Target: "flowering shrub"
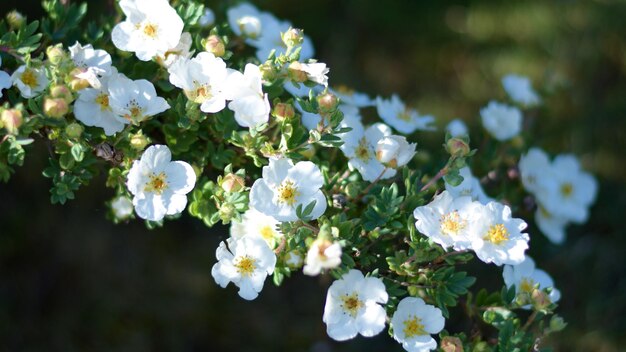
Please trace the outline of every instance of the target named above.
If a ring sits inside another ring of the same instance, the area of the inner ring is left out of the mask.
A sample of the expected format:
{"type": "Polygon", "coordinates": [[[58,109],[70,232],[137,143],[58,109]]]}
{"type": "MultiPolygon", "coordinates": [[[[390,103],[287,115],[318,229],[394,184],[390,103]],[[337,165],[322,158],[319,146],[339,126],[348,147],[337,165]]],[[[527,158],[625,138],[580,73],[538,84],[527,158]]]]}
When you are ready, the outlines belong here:
{"type": "Polygon", "coordinates": [[[330,337],[341,342],[359,335],[371,337],[385,330],[408,351],[427,351],[440,347],[446,351],[501,351],[530,350],[545,336],[566,326],[554,312],[560,293],[551,278],[527,254],[531,237],[540,234],[526,232],[527,222],[517,217],[526,190],[536,202],[535,223],[555,244],[564,241],[566,224],[585,222],[598,189],[594,177],[583,171],[574,155],[549,156],[537,147],[526,150],[523,143],[524,114],[537,108],[542,100],[527,78],[511,74],[501,80],[510,102],[491,101],[479,112],[488,140],[470,143],[469,131],[459,119],[449,124],[443,137],[435,118],[406,106],[399,96],[371,98],[363,93],[329,87],[329,67],[313,59],[314,50],[309,38],[286,22],[244,3],[216,15],[196,0],[119,0],[121,22],[80,25],[88,5],[66,5],[56,0],[43,2],[49,17],[29,23],[15,12],[0,24],[2,69],[0,73],[1,114],[0,177],[7,183],[15,166],[23,164],[27,146],[37,139],[50,145],[50,165],[42,174],[52,180],[51,202],[63,204],[98,173],[107,170],[106,185],[116,192],[109,205],[115,222],[144,219],[149,229],[176,218],[186,210],[210,228],[220,222],[231,226],[231,236],[216,249],[216,262],[210,273],[222,288],[232,282],[246,301],[258,297],[269,275],[276,286],[300,271],[309,276],[330,275],[335,279],[328,292],[322,318],[330,337]],[[472,287],[476,279],[461,268],[472,260],[503,267],[502,289],[494,292],[472,287]],[[485,323],[476,331],[447,331],[445,322],[454,312],[485,323]],[[420,135],[439,132],[445,153],[429,160],[418,158],[419,152],[442,147],[418,145],[420,135]],[[496,177],[474,177],[471,165],[487,163],[496,177]],[[56,43],[61,38],[81,38],[78,42],[56,43]],[[449,309],[462,304],[464,312],[449,309]]]}

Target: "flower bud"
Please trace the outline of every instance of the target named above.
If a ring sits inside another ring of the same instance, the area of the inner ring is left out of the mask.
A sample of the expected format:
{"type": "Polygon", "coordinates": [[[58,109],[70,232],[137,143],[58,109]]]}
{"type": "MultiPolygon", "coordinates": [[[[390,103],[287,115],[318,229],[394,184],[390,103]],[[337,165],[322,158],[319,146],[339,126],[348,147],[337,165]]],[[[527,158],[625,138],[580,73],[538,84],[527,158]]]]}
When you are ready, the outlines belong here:
{"type": "Polygon", "coordinates": [[[237,24],[243,35],[249,38],[255,39],[260,35],[261,31],[261,24],[260,20],[256,17],[252,16],[245,16],[238,19],[237,24]]]}
{"type": "Polygon", "coordinates": [[[334,94],[328,92],[321,95],[318,95],[316,99],[318,104],[320,114],[321,113],[328,113],[332,112],[336,110],[339,102],[337,98],[334,94]]]}
{"type": "Polygon", "coordinates": [[[7,109],[3,111],[0,116],[0,119],[4,127],[9,134],[16,135],[19,133],[19,127],[23,124],[23,120],[22,111],[15,109],[7,109]]]}
{"type": "Polygon", "coordinates": [[[259,66],[259,69],[261,73],[263,81],[270,82],[274,81],[276,79],[277,73],[274,67],[270,62],[267,62],[259,66]]]}
{"type": "Polygon", "coordinates": [[[69,88],[67,86],[63,85],[55,85],[50,88],[50,96],[53,98],[59,98],[63,99],[70,104],[73,100],[73,95],[69,88]]]}
{"type": "Polygon", "coordinates": [[[144,149],[150,142],[149,138],[148,138],[143,134],[141,130],[140,131],[130,136],[130,144],[132,148],[138,151],[140,151],[144,149]]]}
{"type": "Polygon", "coordinates": [[[534,289],[531,295],[533,306],[534,308],[538,310],[542,310],[548,307],[551,303],[549,296],[542,290],[538,289],[534,289]]]}
{"type": "Polygon", "coordinates": [[[446,143],[446,148],[448,152],[451,156],[459,157],[463,157],[467,156],[470,152],[470,148],[467,142],[460,138],[450,138],[446,143]]]}
{"type": "Polygon", "coordinates": [[[291,62],[288,68],[288,75],[291,80],[295,82],[302,83],[307,81],[308,79],[307,73],[304,71],[301,63],[297,61],[293,61],[295,62],[291,62]]]}
{"type": "Polygon", "coordinates": [[[245,180],[240,176],[230,173],[232,174],[228,174],[222,179],[221,186],[223,190],[229,193],[234,193],[239,192],[245,188],[245,180]]]}
{"type": "Polygon", "coordinates": [[[134,208],[131,199],[124,196],[120,196],[116,198],[111,202],[111,209],[116,219],[121,220],[125,219],[129,217],[133,214],[134,208]]]}
{"type": "Polygon", "coordinates": [[[23,15],[19,12],[17,10],[13,10],[6,15],[6,18],[7,22],[12,29],[16,29],[21,27],[24,23],[25,19],[23,15]]]}
{"type": "Polygon", "coordinates": [[[288,47],[293,47],[302,44],[304,38],[303,35],[303,31],[300,29],[293,28],[289,28],[286,32],[281,34],[281,37],[284,44],[288,47]]]}
{"type": "Polygon", "coordinates": [[[376,157],[380,162],[389,167],[394,168],[401,167],[407,164],[415,154],[415,150],[416,144],[409,144],[403,136],[390,135],[392,136],[386,136],[379,140],[376,147],[376,157]]]}
{"type": "Polygon", "coordinates": [[[66,135],[71,138],[79,138],[82,134],[84,130],[83,126],[75,122],[66,126],[65,131],[66,135]]]}
{"type": "Polygon", "coordinates": [[[229,203],[223,203],[218,212],[220,218],[224,224],[228,224],[230,222],[237,211],[233,205],[229,203]]]}
{"type": "Polygon", "coordinates": [[[215,35],[210,35],[209,37],[204,40],[204,47],[206,51],[212,53],[215,57],[220,57],[224,56],[225,52],[225,46],[223,41],[219,36],[215,35]]]}
{"type": "Polygon", "coordinates": [[[59,64],[65,59],[67,54],[66,53],[63,48],[62,44],[58,44],[53,46],[48,46],[46,50],[46,55],[50,63],[54,65],[58,65],[59,64]]]}
{"type": "Polygon", "coordinates": [[[441,347],[442,351],[447,352],[463,352],[464,350],[462,343],[462,341],[457,337],[449,336],[445,336],[441,341],[441,347]]]}
{"type": "Polygon", "coordinates": [[[78,74],[82,73],[82,72],[78,67],[70,72],[69,76],[68,84],[71,90],[76,92],[86,88],[90,87],[90,83],[87,80],[77,77],[78,74]]]}
{"type": "Polygon", "coordinates": [[[301,267],[303,264],[303,258],[302,254],[298,251],[296,250],[292,250],[285,255],[285,262],[289,268],[293,269],[297,269],[301,267]]]}
{"type": "Polygon", "coordinates": [[[64,99],[58,98],[54,98],[46,97],[44,100],[43,107],[44,113],[49,117],[57,118],[61,118],[68,113],[69,109],[68,103],[64,99]]]}
{"type": "Polygon", "coordinates": [[[295,115],[295,110],[292,104],[284,103],[277,103],[272,111],[272,116],[279,120],[291,120],[295,115]]]}

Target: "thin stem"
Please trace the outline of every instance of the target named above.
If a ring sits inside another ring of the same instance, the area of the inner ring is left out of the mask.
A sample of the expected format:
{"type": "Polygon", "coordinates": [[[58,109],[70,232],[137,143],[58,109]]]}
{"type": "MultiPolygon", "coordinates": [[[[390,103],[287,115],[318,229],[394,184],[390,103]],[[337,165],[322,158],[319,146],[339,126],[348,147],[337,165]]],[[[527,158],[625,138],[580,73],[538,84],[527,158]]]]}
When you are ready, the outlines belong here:
{"type": "Polygon", "coordinates": [[[381,179],[388,169],[388,167],[385,167],[381,173],[355,198],[355,202],[357,202],[361,200],[365,195],[367,195],[374,185],[381,179]]]}
{"type": "Polygon", "coordinates": [[[303,226],[311,230],[315,233],[319,233],[319,229],[307,223],[301,221],[302,226],[303,226]]]}
{"type": "Polygon", "coordinates": [[[533,311],[533,312],[529,317],[526,323],[525,324],[522,328],[523,331],[526,331],[532,324],[536,318],[538,313],[538,311],[533,311]]]}
{"type": "Polygon", "coordinates": [[[286,236],[283,236],[279,245],[274,251],[276,255],[279,255],[284,249],[286,245],[286,236]]]}
{"type": "Polygon", "coordinates": [[[13,51],[13,49],[7,46],[0,46],[0,51],[3,52],[4,52],[12,56],[21,62],[24,62],[24,59],[18,54],[13,51]]]}
{"type": "Polygon", "coordinates": [[[447,174],[448,170],[448,165],[447,165],[439,171],[433,178],[420,189],[420,192],[422,192],[428,189],[429,188],[436,182],[440,179],[447,174]]]}

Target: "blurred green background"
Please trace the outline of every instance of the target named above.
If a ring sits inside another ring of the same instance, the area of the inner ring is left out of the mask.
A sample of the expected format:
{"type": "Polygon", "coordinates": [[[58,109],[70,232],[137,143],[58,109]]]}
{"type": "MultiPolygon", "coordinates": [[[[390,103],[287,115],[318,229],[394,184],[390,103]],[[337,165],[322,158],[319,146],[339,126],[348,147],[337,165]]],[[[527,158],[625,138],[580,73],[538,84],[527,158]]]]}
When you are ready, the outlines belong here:
{"type": "MultiPolygon", "coordinates": [[[[542,114],[527,126],[533,143],[552,153],[573,152],[580,156],[585,168],[596,174],[601,183],[598,199],[587,225],[570,227],[565,245],[553,246],[532,227],[531,255],[553,276],[562,294],[559,311],[571,325],[545,342],[559,351],[621,351],[626,343],[626,238],[623,225],[626,206],[626,40],[626,2],[609,0],[459,1],[410,1],[318,0],[306,1],[271,0],[254,2],[257,6],[302,27],[315,43],[318,58],[331,67],[331,85],[343,84],[374,95],[397,93],[424,113],[435,114],[440,132],[419,142],[423,148],[439,148],[446,121],[460,116],[476,131],[480,130],[478,111],[491,98],[505,99],[498,79],[509,71],[528,75],[546,98],[542,114]]],[[[106,220],[104,202],[113,196],[101,176],[79,192],[76,200],[64,206],[50,206],[48,196],[49,181],[40,175],[48,160],[45,145],[38,142],[27,155],[27,161],[8,184],[0,185],[0,349],[8,351],[285,351],[402,351],[401,347],[384,333],[373,339],[358,338],[347,343],[336,343],[327,338],[321,318],[328,278],[307,278],[299,274],[277,289],[269,281],[258,299],[250,303],[239,298],[234,288],[220,289],[209,275],[218,242],[227,236],[223,228],[209,229],[187,216],[150,232],[138,221],[117,226],[106,220]]],[[[32,19],[42,16],[38,0],[5,1],[0,1],[0,15],[15,7],[32,19]]],[[[490,265],[478,284],[500,287],[501,269],[490,265]]],[[[90,1],[90,17],[112,13],[111,1],[90,1]]],[[[222,18],[228,2],[210,0],[207,4],[222,18]]]]}

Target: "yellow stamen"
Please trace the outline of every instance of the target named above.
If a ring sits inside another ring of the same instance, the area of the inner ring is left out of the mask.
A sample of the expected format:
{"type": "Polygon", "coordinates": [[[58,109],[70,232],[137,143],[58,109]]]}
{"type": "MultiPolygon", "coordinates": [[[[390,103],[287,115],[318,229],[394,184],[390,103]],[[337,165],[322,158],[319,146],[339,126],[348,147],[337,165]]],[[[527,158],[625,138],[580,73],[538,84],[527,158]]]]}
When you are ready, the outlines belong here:
{"type": "Polygon", "coordinates": [[[368,144],[366,139],[363,137],[360,141],[358,146],[355,151],[355,154],[357,158],[363,161],[368,161],[370,158],[370,151],[367,145],[368,144]]]}
{"type": "Polygon", "coordinates": [[[285,180],[278,188],[278,201],[285,203],[291,206],[295,204],[296,198],[300,193],[297,188],[291,180],[285,180]]]}
{"type": "Polygon", "coordinates": [[[491,226],[488,231],[484,239],[489,241],[497,245],[509,239],[509,234],[506,228],[503,224],[497,224],[491,226]]]}
{"type": "Polygon", "coordinates": [[[36,88],[37,86],[37,78],[33,70],[27,69],[21,74],[20,78],[23,83],[28,86],[32,88],[36,88]]]}
{"type": "Polygon", "coordinates": [[[458,235],[459,232],[465,228],[467,223],[459,217],[458,211],[453,211],[442,216],[440,220],[440,228],[442,233],[446,235],[458,235]]]}
{"type": "Polygon", "coordinates": [[[412,115],[411,115],[409,110],[406,110],[398,114],[398,118],[405,121],[411,121],[412,119],[412,115]]]}
{"type": "Polygon", "coordinates": [[[261,236],[267,241],[273,240],[275,236],[276,238],[276,233],[274,229],[270,226],[268,225],[261,228],[260,231],[261,236]]]}
{"type": "Polygon", "coordinates": [[[146,36],[152,38],[152,39],[156,38],[157,34],[157,25],[151,23],[144,25],[143,31],[146,36]]]}
{"type": "Polygon", "coordinates": [[[419,318],[415,316],[411,317],[413,318],[403,321],[404,327],[403,331],[406,339],[411,338],[417,336],[427,335],[424,329],[424,326],[419,318]]]}
{"type": "Polygon", "coordinates": [[[564,183],[561,187],[560,191],[563,196],[563,197],[567,198],[571,196],[573,193],[573,185],[570,183],[564,183]]]}
{"type": "Polygon", "coordinates": [[[155,193],[159,195],[166,189],[168,185],[167,180],[165,173],[162,172],[157,175],[153,173],[149,176],[149,182],[145,185],[144,191],[149,192],[155,193]]]}
{"type": "Polygon", "coordinates": [[[534,289],[535,283],[532,279],[524,278],[521,281],[519,287],[520,285],[519,289],[521,292],[532,293],[532,292],[534,289]]]}
{"type": "Polygon", "coordinates": [[[237,269],[238,273],[239,273],[243,276],[251,276],[254,271],[256,267],[256,260],[246,255],[247,256],[240,257],[239,261],[235,264],[234,265],[237,269]]]}
{"type": "Polygon", "coordinates": [[[109,97],[107,94],[103,93],[101,93],[95,98],[96,103],[100,105],[101,111],[109,110],[110,109],[109,104],[109,97]]]}
{"type": "Polygon", "coordinates": [[[356,317],[358,311],[365,305],[359,298],[357,293],[353,293],[352,295],[345,294],[341,299],[342,301],[341,305],[345,312],[352,316],[352,317],[356,317]]]}

